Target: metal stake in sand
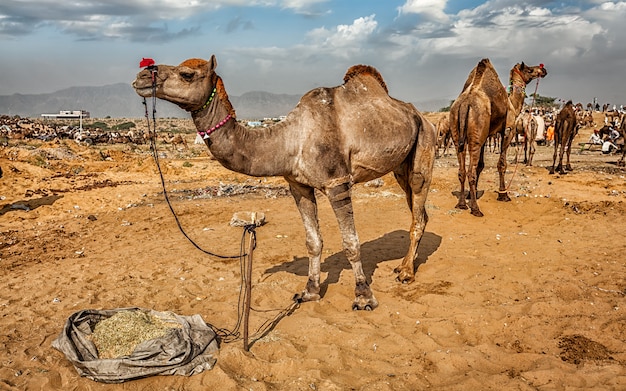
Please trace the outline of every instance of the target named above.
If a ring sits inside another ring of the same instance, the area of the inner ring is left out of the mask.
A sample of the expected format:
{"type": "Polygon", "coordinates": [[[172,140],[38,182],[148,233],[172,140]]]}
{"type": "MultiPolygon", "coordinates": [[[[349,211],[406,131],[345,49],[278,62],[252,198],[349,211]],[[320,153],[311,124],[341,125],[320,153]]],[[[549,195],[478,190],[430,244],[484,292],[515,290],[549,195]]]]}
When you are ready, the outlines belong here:
{"type": "Polygon", "coordinates": [[[243,334],[244,351],[249,352],[249,320],[251,305],[251,300],[252,282],[251,284],[252,273],[253,253],[256,242],[256,237],[254,229],[256,226],[256,213],[253,212],[251,216],[252,223],[245,228],[251,232],[251,233],[248,251],[248,261],[246,266],[245,275],[244,313],[243,324],[244,327],[243,334]]]}

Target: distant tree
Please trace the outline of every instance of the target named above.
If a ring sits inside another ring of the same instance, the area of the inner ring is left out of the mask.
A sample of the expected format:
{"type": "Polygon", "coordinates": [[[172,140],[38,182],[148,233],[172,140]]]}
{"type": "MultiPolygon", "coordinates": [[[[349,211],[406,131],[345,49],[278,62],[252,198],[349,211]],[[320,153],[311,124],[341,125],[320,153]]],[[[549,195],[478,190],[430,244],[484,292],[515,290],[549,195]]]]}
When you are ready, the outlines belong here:
{"type": "Polygon", "coordinates": [[[91,127],[103,130],[107,130],[108,129],[108,125],[106,123],[99,121],[92,123],[91,127]]]}
{"type": "Polygon", "coordinates": [[[451,100],[449,105],[440,109],[439,112],[449,112],[452,104],[454,103],[454,100],[451,100]]]}
{"type": "Polygon", "coordinates": [[[529,96],[530,99],[534,98],[534,102],[535,106],[546,107],[554,108],[559,106],[560,105],[554,102],[558,99],[557,98],[541,96],[540,94],[536,94],[534,93],[529,96]]]}
{"type": "Polygon", "coordinates": [[[136,127],[136,124],[133,122],[124,122],[124,123],[113,126],[112,129],[117,130],[124,130],[136,127]]]}

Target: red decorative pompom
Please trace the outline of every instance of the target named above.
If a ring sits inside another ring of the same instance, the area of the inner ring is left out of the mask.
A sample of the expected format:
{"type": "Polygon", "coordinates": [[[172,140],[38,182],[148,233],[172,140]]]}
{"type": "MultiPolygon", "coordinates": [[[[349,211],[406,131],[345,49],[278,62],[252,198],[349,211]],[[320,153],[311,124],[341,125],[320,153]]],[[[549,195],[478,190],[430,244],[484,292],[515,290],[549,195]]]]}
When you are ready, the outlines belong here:
{"type": "Polygon", "coordinates": [[[141,69],[142,68],[147,67],[155,64],[155,62],[153,59],[149,58],[142,58],[139,65],[141,69]]]}
{"type": "Polygon", "coordinates": [[[542,63],[540,63],[539,66],[540,68],[544,68],[544,64],[542,63]]]}

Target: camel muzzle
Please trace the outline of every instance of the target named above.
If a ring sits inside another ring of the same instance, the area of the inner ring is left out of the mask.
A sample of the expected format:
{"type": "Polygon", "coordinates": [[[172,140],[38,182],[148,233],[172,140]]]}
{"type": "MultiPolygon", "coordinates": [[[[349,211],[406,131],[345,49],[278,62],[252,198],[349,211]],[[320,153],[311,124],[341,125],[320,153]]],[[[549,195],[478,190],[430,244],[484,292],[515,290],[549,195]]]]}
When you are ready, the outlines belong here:
{"type": "Polygon", "coordinates": [[[154,95],[157,84],[158,66],[154,64],[153,60],[144,58],[140,63],[140,66],[144,68],[137,75],[136,79],[132,82],[132,86],[140,96],[145,97],[153,96],[154,95]]]}

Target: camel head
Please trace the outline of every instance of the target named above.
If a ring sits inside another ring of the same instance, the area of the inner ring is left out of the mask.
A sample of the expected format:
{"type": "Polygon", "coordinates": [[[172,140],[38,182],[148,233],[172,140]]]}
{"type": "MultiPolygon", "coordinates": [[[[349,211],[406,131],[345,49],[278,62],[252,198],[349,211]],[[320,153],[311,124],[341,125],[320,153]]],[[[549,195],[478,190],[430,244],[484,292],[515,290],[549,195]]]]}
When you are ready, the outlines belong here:
{"type": "Polygon", "coordinates": [[[510,80],[512,81],[521,77],[521,81],[526,85],[532,81],[533,79],[546,77],[547,71],[545,67],[541,64],[537,66],[528,66],[523,62],[515,65],[511,70],[510,80]]]}
{"type": "Polygon", "coordinates": [[[187,59],[178,66],[160,65],[149,66],[138,73],[132,85],[139,96],[150,97],[155,93],[156,97],[173,103],[187,111],[193,111],[202,108],[209,99],[215,88],[219,78],[214,71],[217,65],[216,59],[213,55],[209,61],[201,59],[187,59]]]}

